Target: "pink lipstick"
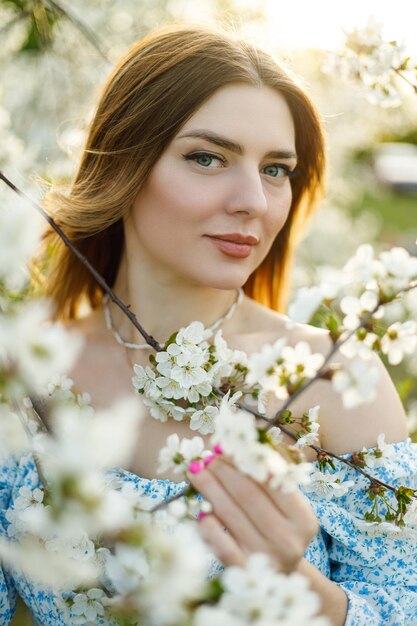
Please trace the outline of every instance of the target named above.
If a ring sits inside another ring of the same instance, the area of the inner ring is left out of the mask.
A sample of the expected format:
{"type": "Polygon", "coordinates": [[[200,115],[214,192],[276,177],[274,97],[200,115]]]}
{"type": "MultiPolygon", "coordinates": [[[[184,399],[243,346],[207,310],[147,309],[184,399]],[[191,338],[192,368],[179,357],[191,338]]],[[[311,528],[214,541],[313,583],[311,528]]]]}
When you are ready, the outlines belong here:
{"type": "Polygon", "coordinates": [[[238,233],[230,233],[226,234],[207,235],[221,252],[228,256],[238,258],[245,258],[249,256],[252,250],[252,247],[258,243],[258,238],[252,235],[245,235],[238,233]]]}

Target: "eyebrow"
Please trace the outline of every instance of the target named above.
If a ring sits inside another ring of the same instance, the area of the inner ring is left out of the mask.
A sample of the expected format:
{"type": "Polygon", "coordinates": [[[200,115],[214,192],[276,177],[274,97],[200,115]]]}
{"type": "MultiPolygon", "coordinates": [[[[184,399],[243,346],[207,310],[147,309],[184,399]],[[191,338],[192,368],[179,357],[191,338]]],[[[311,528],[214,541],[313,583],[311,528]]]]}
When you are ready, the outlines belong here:
{"type": "MultiPolygon", "coordinates": [[[[202,139],[226,149],[239,155],[243,155],[243,147],[239,144],[231,140],[221,136],[212,131],[206,130],[194,130],[179,136],[177,139],[189,137],[202,139]]],[[[274,158],[297,159],[297,155],[294,151],[288,150],[277,150],[268,152],[265,156],[274,158]]]]}

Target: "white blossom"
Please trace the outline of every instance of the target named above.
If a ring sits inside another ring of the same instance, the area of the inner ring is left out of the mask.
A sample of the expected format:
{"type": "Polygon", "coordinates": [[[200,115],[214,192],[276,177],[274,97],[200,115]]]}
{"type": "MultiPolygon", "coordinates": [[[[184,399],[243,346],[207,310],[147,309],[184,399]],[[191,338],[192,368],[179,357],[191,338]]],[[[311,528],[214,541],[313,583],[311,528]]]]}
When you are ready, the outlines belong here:
{"type": "Polygon", "coordinates": [[[200,410],[196,411],[191,414],[190,422],[190,426],[191,430],[198,430],[202,435],[210,434],[214,432],[214,421],[219,412],[218,408],[214,406],[208,405],[200,410]]]}
{"type": "Polygon", "coordinates": [[[5,459],[12,454],[18,454],[30,449],[31,445],[30,439],[22,425],[21,421],[16,413],[10,410],[7,406],[0,403],[0,460],[5,459]]]}
{"type": "Polygon", "coordinates": [[[41,232],[43,227],[42,220],[33,208],[17,196],[13,197],[13,206],[1,207],[0,212],[0,279],[9,291],[16,292],[23,288],[28,279],[28,273],[27,264],[29,260],[35,253],[40,243],[41,232]]]}
{"type": "Polygon", "coordinates": [[[375,450],[368,450],[364,448],[362,452],[365,452],[365,460],[368,467],[373,468],[380,467],[385,465],[387,460],[394,457],[394,449],[392,444],[386,444],[385,439],[385,434],[381,433],[377,439],[377,446],[375,450]]]}
{"type": "Polygon", "coordinates": [[[19,539],[19,542],[9,542],[0,537],[0,557],[4,563],[16,568],[25,577],[53,589],[65,589],[69,591],[80,585],[91,585],[97,579],[98,571],[94,560],[80,561],[69,558],[64,553],[48,552],[36,537],[27,536],[19,539]]]}
{"type": "Polygon", "coordinates": [[[344,271],[348,282],[364,284],[367,289],[375,289],[378,283],[377,281],[386,275],[387,271],[383,263],[375,258],[375,253],[373,247],[369,244],[361,244],[358,248],[354,256],[347,261],[344,267],[344,271]]]}
{"type": "Polygon", "coordinates": [[[300,487],[309,484],[312,467],[310,463],[306,462],[302,462],[300,463],[288,463],[286,467],[286,471],[281,480],[278,474],[272,477],[268,484],[273,488],[281,488],[284,493],[294,491],[300,487]]]}
{"type": "Polygon", "coordinates": [[[288,310],[288,316],[293,320],[299,323],[308,323],[317,309],[322,303],[324,298],[321,286],[314,286],[310,287],[303,287],[298,289],[294,300],[290,304],[288,310]]]}
{"type": "Polygon", "coordinates": [[[68,533],[65,528],[60,528],[58,535],[45,541],[45,547],[47,551],[65,555],[69,558],[79,561],[91,561],[95,555],[95,547],[93,541],[89,538],[87,533],[82,531],[78,532],[73,529],[68,533]]]}
{"type": "Polygon", "coordinates": [[[388,328],[381,339],[381,351],[387,355],[389,363],[392,365],[398,365],[403,359],[405,354],[412,354],[415,350],[417,346],[417,323],[411,319],[403,323],[397,322],[388,327],[388,328]]]}
{"type": "MultiPolygon", "coordinates": [[[[158,390],[159,394],[163,396],[163,398],[176,400],[184,398],[184,390],[181,384],[177,381],[171,378],[161,376],[156,378],[156,383],[158,390]]],[[[148,398],[155,399],[159,396],[155,395],[151,395],[147,394],[148,398]]]]}
{"type": "Polygon", "coordinates": [[[359,327],[362,317],[374,310],[377,305],[379,300],[378,295],[375,291],[367,290],[358,298],[351,296],[346,296],[341,300],[340,307],[345,316],[343,320],[343,327],[349,330],[353,330],[359,327]]]}
{"type": "Polygon", "coordinates": [[[203,368],[205,361],[204,355],[200,353],[182,353],[177,358],[177,364],[172,369],[170,373],[170,377],[179,383],[183,388],[188,389],[193,386],[198,385],[206,381],[207,377],[207,373],[203,368]]]}
{"type": "Polygon", "coordinates": [[[73,332],[67,332],[62,325],[47,323],[51,313],[49,307],[45,302],[33,301],[22,305],[14,315],[3,315],[0,320],[0,368],[3,362],[16,364],[20,376],[29,388],[45,387],[56,373],[65,373],[73,364],[81,349],[82,343],[81,337],[73,332]]]}
{"type": "Polygon", "coordinates": [[[329,54],[322,70],[329,72],[337,73],[343,77],[360,81],[365,88],[368,99],[372,102],[386,107],[391,106],[398,106],[401,102],[401,94],[397,86],[397,77],[396,72],[408,67],[409,57],[404,44],[399,44],[395,41],[384,41],[382,25],[371,16],[363,29],[356,28],[346,36],[346,41],[343,49],[337,53],[329,54]]]}
{"type": "Polygon", "coordinates": [[[155,374],[149,366],[143,367],[139,365],[135,364],[133,368],[136,376],[132,377],[132,383],[135,388],[139,391],[143,392],[148,398],[153,399],[157,399],[161,396],[161,392],[160,385],[157,384],[157,379],[155,374]]]}
{"type": "Polygon", "coordinates": [[[181,407],[177,407],[172,401],[162,398],[155,400],[150,399],[145,397],[144,404],[150,409],[150,413],[153,418],[158,420],[164,423],[168,420],[170,416],[175,416],[176,421],[182,421],[185,415],[185,410],[181,407]]]}
{"type": "Polygon", "coordinates": [[[251,414],[245,411],[229,406],[227,399],[223,398],[221,403],[218,415],[215,420],[215,431],[211,438],[212,444],[221,443],[224,453],[232,455],[239,453],[242,449],[246,449],[247,445],[252,444],[258,440],[258,435],[254,418],[251,414]]]}
{"type": "Polygon", "coordinates": [[[203,324],[199,321],[195,321],[178,332],[176,338],[176,342],[182,349],[182,351],[196,351],[197,346],[199,352],[202,350],[206,350],[208,345],[205,341],[212,335],[212,331],[205,329],[203,324]]]}
{"type": "Polygon", "coordinates": [[[316,494],[320,498],[324,498],[329,500],[335,497],[338,498],[343,496],[348,492],[350,488],[354,486],[354,481],[344,479],[344,472],[323,472],[316,468],[315,466],[310,475],[310,482],[303,487],[303,492],[316,494]]]}
{"type": "Polygon", "coordinates": [[[357,518],[353,518],[355,524],[359,530],[365,532],[373,537],[384,536],[390,537],[394,539],[398,538],[402,538],[405,534],[404,529],[391,522],[382,521],[369,522],[362,519],[357,518]]]}
{"type": "MultiPolygon", "coordinates": [[[[361,329],[360,333],[355,333],[339,347],[340,352],[348,358],[351,359],[358,357],[362,360],[369,360],[372,356],[374,347],[379,345],[379,338],[375,333],[367,332],[363,329],[361,329]]],[[[346,335],[343,333],[340,340],[345,340],[346,335]]]]}
{"type": "Polygon", "coordinates": [[[417,278],[417,257],[411,256],[405,248],[397,247],[393,247],[389,251],[381,252],[380,257],[382,263],[387,273],[384,279],[383,284],[386,290],[396,292],[406,287],[412,279],[417,278]]]}
{"type": "Polygon", "coordinates": [[[408,505],[407,510],[403,518],[406,525],[406,526],[417,530],[417,499],[414,498],[410,504],[408,505]]]}
{"type": "Polygon", "coordinates": [[[349,366],[349,368],[335,372],[332,378],[332,384],[335,391],[342,394],[343,405],[347,408],[353,408],[362,403],[370,402],[376,397],[376,386],[379,380],[379,372],[376,366],[368,365],[370,364],[355,357],[349,366]]]}
{"type": "Polygon", "coordinates": [[[320,407],[318,404],[317,406],[310,408],[307,415],[308,417],[308,423],[304,427],[307,431],[306,433],[300,436],[295,444],[295,448],[301,448],[318,442],[318,433],[320,426],[318,420],[320,407]]]}
{"type": "Polygon", "coordinates": [[[203,607],[196,612],[193,626],[219,626],[224,623],[233,626],[243,626],[250,623],[256,626],[272,626],[276,624],[285,624],[289,626],[297,626],[301,624],[305,626],[329,626],[328,618],[320,618],[316,617],[320,604],[318,596],[309,590],[307,579],[299,574],[295,573],[288,575],[278,573],[272,568],[268,555],[256,553],[249,557],[244,567],[228,567],[222,575],[221,580],[224,591],[218,604],[213,607],[203,607]]]}
{"type": "Polygon", "coordinates": [[[170,377],[172,368],[177,364],[177,358],[182,352],[181,348],[177,343],[172,343],[167,346],[166,351],[160,351],[155,355],[155,359],[158,364],[156,368],[162,375],[169,378],[170,377]]]}
{"type": "Polygon", "coordinates": [[[282,351],[286,343],[286,338],[280,338],[273,344],[264,344],[259,352],[251,354],[248,359],[248,373],[244,382],[248,385],[259,383],[264,384],[267,379],[272,375],[274,368],[281,357],[282,351]]]}
{"type": "Polygon", "coordinates": [[[14,502],[13,508],[7,510],[5,516],[9,523],[7,533],[9,537],[16,537],[29,532],[31,527],[30,523],[33,512],[44,508],[43,500],[44,494],[43,490],[36,488],[32,490],[28,487],[24,486],[19,489],[18,495],[14,502]]]}
{"type": "Polygon", "coordinates": [[[106,578],[110,581],[111,585],[116,592],[123,595],[130,593],[134,590],[146,579],[150,572],[150,564],[146,554],[143,548],[121,543],[117,543],[113,553],[104,548],[98,550],[104,562],[104,566],[106,578]]]}
{"type": "Polygon", "coordinates": [[[175,473],[183,473],[187,470],[190,463],[194,460],[203,458],[209,452],[204,450],[204,440],[200,437],[194,437],[191,439],[184,438],[180,440],[178,435],[174,433],[167,438],[165,446],[159,451],[159,458],[158,473],[163,473],[171,469],[175,473]]]}
{"type": "Polygon", "coordinates": [[[310,345],[304,341],[299,341],[294,347],[290,346],[284,346],[282,350],[282,357],[284,360],[284,367],[293,377],[293,382],[297,382],[300,377],[313,378],[324,362],[324,356],[320,353],[312,353],[310,345]]]}
{"type": "Polygon", "coordinates": [[[97,624],[98,618],[104,616],[105,610],[103,604],[107,600],[103,590],[96,588],[92,588],[84,593],[75,594],[72,600],[72,604],[70,610],[70,616],[73,624],[81,624],[87,626],[92,626],[97,624]]]}
{"type": "Polygon", "coordinates": [[[54,410],[51,417],[54,427],[54,437],[47,440],[43,437],[35,439],[41,446],[45,445],[49,452],[51,466],[55,475],[68,472],[78,474],[88,469],[109,467],[129,462],[135,446],[135,437],[142,415],[136,399],[127,398],[115,402],[113,406],[105,410],[97,410],[93,412],[77,406],[62,406],[54,410]]]}

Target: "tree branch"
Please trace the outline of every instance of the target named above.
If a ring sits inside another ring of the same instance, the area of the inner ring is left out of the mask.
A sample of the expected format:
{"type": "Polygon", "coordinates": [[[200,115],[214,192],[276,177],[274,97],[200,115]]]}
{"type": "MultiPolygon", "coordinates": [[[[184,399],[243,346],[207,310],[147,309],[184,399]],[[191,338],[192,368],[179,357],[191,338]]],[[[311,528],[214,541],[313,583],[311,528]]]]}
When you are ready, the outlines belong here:
{"type": "Polygon", "coordinates": [[[153,337],[146,332],[138,321],[135,315],[118,297],[99,273],[95,269],[84,255],[75,247],[62,230],[56,223],[50,215],[46,213],[42,207],[35,202],[19,189],[0,171],[0,180],[2,180],[16,193],[21,197],[27,200],[39,212],[55,231],[59,236],[67,247],[76,255],[80,262],[84,265],[115,304],[121,309],[144,338],[149,345],[157,351],[161,351],[162,347],[153,337]]]}

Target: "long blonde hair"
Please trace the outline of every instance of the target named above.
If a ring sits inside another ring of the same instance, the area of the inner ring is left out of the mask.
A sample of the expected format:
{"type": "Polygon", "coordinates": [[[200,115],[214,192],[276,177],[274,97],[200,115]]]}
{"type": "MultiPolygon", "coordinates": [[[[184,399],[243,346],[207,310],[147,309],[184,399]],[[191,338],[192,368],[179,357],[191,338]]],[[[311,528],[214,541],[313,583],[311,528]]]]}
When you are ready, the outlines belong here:
{"type": "MultiPolygon", "coordinates": [[[[72,241],[112,287],[115,282],[124,246],[123,221],[154,165],[175,135],[201,104],[220,88],[232,82],[270,86],[284,97],[291,111],[295,128],[299,176],[291,180],[292,190],[292,203],[289,216],[263,262],[251,275],[244,286],[246,294],[273,309],[283,310],[286,302],[293,247],[297,233],[314,206],[323,187],[325,152],[321,123],[315,107],[305,92],[272,56],[249,43],[217,28],[176,24],[163,27],[134,44],[114,69],[104,86],[88,134],[80,162],[69,192],[49,191],[43,203],[72,241]]],[[[96,281],[53,231],[46,232],[44,250],[48,251],[49,265],[43,291],[55,301],[57,319],[72,319],[78,316],[81,303],[86,301],[93,309],[100,305],[104,293],[96,281]]]]}

